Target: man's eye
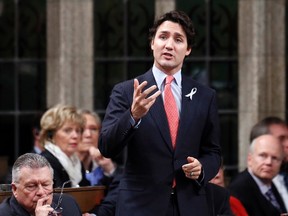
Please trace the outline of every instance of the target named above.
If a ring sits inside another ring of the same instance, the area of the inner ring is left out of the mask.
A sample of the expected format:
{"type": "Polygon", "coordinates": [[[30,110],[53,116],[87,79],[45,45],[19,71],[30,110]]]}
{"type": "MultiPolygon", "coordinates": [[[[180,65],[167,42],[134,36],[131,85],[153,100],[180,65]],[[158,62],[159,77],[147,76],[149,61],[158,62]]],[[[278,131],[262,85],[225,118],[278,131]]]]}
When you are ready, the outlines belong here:
{"type": "Polygon", "coordinates": [[[51,187],[51,184],[46,184],[42,185],[42,187],[46,189],[51,187]]]}
{"type": "Polygon", "coordinates": [[[28,190],[32,190],[31,191],[36,189],[38,187],[35,185],[29,185],[26,187],[28,190]]]}
{"type": "Polygon", "coordinates": [[[91,131],[98,131],[98,129],[96,128],[90,128],[91,131]]]}

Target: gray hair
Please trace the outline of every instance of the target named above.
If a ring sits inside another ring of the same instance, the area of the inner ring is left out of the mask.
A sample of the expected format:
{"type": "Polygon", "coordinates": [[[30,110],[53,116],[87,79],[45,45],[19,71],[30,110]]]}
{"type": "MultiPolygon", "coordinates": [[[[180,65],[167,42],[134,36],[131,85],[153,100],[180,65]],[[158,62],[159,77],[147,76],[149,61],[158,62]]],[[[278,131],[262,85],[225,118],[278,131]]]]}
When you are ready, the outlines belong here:
{"type": "Polygon", "coordinates": [[[101,126],[101,119],[99,115],[95,112],[85,109],[80,109],[79,112],[81,115],[89,115],[93,116],[95,120],[97,125],[100,126],[101,126]]]}
{"type": "Polygon", "coordinates": [[[27,153],[18,157],[14,164],[12,168],[12,182],[18,183],[20,178],[20,173],[22,168],[27,167],[32,169],[36,169],[46,167],[48,167],[50,170],[52,178],[53,178],[54,173],[53,169],[48,161],[45,157],[35,153],[27,153]]]}

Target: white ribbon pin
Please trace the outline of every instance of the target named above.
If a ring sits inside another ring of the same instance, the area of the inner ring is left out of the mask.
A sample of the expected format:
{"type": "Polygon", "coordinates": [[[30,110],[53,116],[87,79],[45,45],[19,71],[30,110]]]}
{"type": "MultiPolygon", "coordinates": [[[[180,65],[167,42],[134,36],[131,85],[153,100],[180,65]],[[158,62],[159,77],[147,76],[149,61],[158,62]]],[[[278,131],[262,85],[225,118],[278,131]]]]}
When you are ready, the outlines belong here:
{"type": "Polygon", "coordinates": [[[185,97],[189,97],[192,102],[192,99],[193,95],[197,92],[197,88],[193,87],[195,88],[192,88],[191,92],[189,94],[185,95],[185,97]]]}

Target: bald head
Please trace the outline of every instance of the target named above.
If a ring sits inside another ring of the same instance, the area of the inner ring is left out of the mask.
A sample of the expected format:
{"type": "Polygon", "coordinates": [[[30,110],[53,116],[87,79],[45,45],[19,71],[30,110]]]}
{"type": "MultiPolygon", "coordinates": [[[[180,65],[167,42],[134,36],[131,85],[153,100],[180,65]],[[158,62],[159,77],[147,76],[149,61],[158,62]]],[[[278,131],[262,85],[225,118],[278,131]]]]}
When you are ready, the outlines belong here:
{"type": "Polygon", "coordinates": [[[261,135],[253,140],[250,146],[248,157],[248,167],[251,172],[257,177],[265,183],[270,184],[272,180],[278,173],[280,169],[281,163],[284,157],[283,147],[279,140],[275,136],[269,134],[261,135]]]}

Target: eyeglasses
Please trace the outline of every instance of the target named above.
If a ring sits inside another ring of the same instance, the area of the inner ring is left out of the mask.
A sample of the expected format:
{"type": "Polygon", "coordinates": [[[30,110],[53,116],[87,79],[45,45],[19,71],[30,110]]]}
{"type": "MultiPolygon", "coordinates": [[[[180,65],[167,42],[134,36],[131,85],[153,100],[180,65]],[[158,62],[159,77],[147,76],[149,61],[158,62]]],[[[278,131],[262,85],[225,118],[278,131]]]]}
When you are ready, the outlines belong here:
{"type": "Polygon", "coordinates": [[[71,181],[72,180],[67,180],[69,181],[64,182],[61,188],[61,190],[59,198],[56,206],[52,212],[49,212],[48,216],[60,216],[61,212],[62,214],[63,208],[59,205],[61,205],[63,197],[63,190],[66,184],[70,183],[71,181]]]}

